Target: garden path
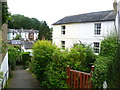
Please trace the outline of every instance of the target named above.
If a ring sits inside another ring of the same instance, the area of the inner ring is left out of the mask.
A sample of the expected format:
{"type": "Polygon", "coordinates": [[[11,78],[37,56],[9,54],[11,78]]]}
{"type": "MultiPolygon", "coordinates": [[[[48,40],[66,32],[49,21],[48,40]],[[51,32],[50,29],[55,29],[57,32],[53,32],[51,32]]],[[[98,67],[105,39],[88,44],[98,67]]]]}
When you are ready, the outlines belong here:
{"type": "Polygon", "coordinates": [[[13,76],[12,77],[9,81],[8,84],[8,88],[40,88],[39,82],[37,81],[35,77],[33,77],[32,73],[27,70],[21,69],[22,66],[16,66],[16,69],[13,71],[12,72],[13,76]]]}

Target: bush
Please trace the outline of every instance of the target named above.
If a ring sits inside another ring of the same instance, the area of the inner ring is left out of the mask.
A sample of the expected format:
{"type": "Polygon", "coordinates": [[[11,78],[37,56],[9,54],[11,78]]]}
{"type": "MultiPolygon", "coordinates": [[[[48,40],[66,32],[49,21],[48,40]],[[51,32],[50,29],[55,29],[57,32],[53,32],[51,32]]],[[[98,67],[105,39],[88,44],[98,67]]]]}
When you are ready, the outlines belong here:
{"type": "Polygon", "coordinates": [[[33,58],[31,62],[31,67],[33,67],[31,71],[36,74],[38,80],[39,79],[41,82],[44,81],[46,77],[44,73],[45,73],[46,70],[47,72],[46,66],[51,62],[52,58],[52,54],[56,48],[56,46],[54,45],[52,45],[52,43],[48,41],[38,41],[34,44],[33,49],[33,58]]]}
{"type": "Polygon", "coordinates": [[[73,69],[84,71],[90,72],[91,67],[90,67],[94,61],[95,60],[95,56],[90,46],[81,45],[77,45],[69,51],[67,50],[60,50],[62,49],[55,47],[57,46],[52,45],[52,43],[48,41],[38,41],[34,44],[33,51],[33,56],[34,56],[31,61],[30,66],[31,71],[36,74],[37,77],[40,81],[42,87],[47,88],[67,88],[66,81],[67,76],[66,75],[66,67],[69,66],[73,69]]]}
{"type": "Polygon", "coordinates": [[[21,59],[20,53],[21,53],[19,49],[14,47],[15,46],[9,46],[8,49],[8,61],[10,69],[13,69],[11,70],[15,69],[16,63],[17,60],[21,59]]]}
{"type": "MultiPolygon", "coordinates": [[[[110,74],[111,75],[109,72],[110,66],[113,61],[112,57],[109,57],[99,56],[95,62],[94,67],[95,65],[95,70],[94,71],[92,80],[94,88],[98,88],[98,87],[102,88],[103,86],[103,82],[106,81],[107,81],[107,84],[110,85],[112,81],[111,82],[110,76],[111,78],[110,74]]],[[[111,68],[112,70],[112,67],[111,68]]]]}
{"type": "MultiPolygon", "coordinates": [[[[89,73],[91,69],[91,67],[96,59],[97,57],[94,53],[93,48],[89,45],[85,45],[81,44],[83,45],[76,45],[73,49],[77,50],[77,52],[81,53],[78,55],[80,55],[78,59],[79,59],[81,63],[80,68],[81,71],[88,72],[89,73]]],[[[74,56],[73,55],[73,57],[74,57],[74,56]]]]}
{"type": "MultiPolygon", "coordinates": [[[[55,52],[52,54],[52,61],[48,64],[46,68],[47,68],[47,71],[45,72],[46,80],[42,82],[42,86],[48,88],[67,88],[66,81],[66,67],[69,66],[73,69],[79,70],[82,71],[89,71],[90,68],[86,66],[88,64],[91,65],[89,64],[94,62],[88,61],[86,60],[87,56],[87,52],[86,47],[87,46],[79,45],[77,46],[73,48],[72,48],[70,52],[66,50],[62,51],[64,50],[61,51],[61,49],[57,49],[53,51],[55,52]],[[86,65],[85,63],[86,61],[87,63],[86,65]]],[[[90,59],[94,59],[96,58],[92,58],[90,59]]],[[[89,52],[91,50],[90,48],[89,52]]],[[[92,51],[91,52],[92,54],[92,51]]]]}
{"type": "Polygon", "coordinates": [[[24,69],[28,68],[29,66],[29,62],[31,61],[30,56],[29,57],[30,52],[23,52],[22,55],[22,64],[24,69]]]}
{"type": "Polygon", "coordinates": [[[117,34],[113,33],[106,37],[105,38],[101,43],[101,46],[100,53],[97,60],[96,59],[95,66],[95,70],[93,74],[93,78],[92,78],[95,89],[97,86],[97,88],[100,87],[102,88],[102,85],[104,81],[107,81],[108,87],[111,88],[119,87],[120,83],[119,85],[120,78],[119,74],[120,74],[119,66],[120,66],[119,56],[119,52],[118,51],[120,47],[119,46],[120,44],[118,42],[118,38],[117,34]]]}
{"type": "Polygon", "coordinates": [[[61,51],[60,49],[56,49],[53,54],[52,57],[52,61],[48,64],[46,68],[47,68],[47,71],[45,72],[46,80],[42,82],[42,86],[46,88],[67,88],[66,81],[66,71],[67,63],[66,56],[68,52],[66,51],[61,51]]]}

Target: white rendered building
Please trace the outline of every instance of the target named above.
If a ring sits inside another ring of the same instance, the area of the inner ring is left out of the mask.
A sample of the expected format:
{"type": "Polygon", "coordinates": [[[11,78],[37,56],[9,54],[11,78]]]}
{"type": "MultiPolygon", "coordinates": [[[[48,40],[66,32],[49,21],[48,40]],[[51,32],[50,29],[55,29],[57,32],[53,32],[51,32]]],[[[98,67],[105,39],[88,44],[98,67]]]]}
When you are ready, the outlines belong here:
{"type": "Polygon", "coordinates": [[[105,37],[110,31],[115,29],[115,18],[116,16],[113,10],[110,10],[108,11],[93,12],[89,13],[76,15],[71,16],[67,16],[61,19],[53,24],[53,44],[55,44],[59,47],[62,48],[66,47],[64,48],[69,48],[73,47],[74,43],[78,43],[87,44],[93,45],[91,46],[97,48],[93,50],[96,52],[94,53],[99,53],[100,42],[104,39],[104,35],[105,37]]]}

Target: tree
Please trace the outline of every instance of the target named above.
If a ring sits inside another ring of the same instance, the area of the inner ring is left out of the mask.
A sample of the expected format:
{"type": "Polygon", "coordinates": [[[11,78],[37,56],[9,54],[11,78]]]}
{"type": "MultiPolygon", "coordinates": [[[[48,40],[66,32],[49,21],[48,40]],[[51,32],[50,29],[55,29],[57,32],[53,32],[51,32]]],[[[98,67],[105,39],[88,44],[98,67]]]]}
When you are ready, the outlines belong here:
{"type": "Polygon", "coordinates": [[[52,35],[52,31],[51,30],[45,21],[43,21],[42,23],[41,21],[40,28],[38,38],[39,39],[41,40],[43,36],[46,40],[51,40],[52,35]]]}
{"type": "Polygon", "coordinates": [[[15,14],[17,15],[12,15],[11,17],[11,21],[8,22],[8,27],[10,28],[21,29],[22,28],[27,29],[31,29],[32,22],[30,18],[26,17],[23,15],[15,14]]]}
{"type": "Polygon", "coordinates": [[[7,2],[2,2],[2,24],[7,23],[7,21],[9,20],[10,12],[9,14],[8,9],[7,2]]]}
{"type": "Polygon", "coordinates": [[[47,21],[40,21],[35,18],[30,18],[23,15],[17,14],[11,16],[11,20],[9,20],[8,24],[8,28],[15,29],[19,29],[23,28],[26,29],[30,29],[39,30],[39,34],[38,39],[40,39],[41,41],[42,37],[45,37],[46,40],[51,40],[52,34],[52,29],[50,29],[46,22],[47,21]]]}

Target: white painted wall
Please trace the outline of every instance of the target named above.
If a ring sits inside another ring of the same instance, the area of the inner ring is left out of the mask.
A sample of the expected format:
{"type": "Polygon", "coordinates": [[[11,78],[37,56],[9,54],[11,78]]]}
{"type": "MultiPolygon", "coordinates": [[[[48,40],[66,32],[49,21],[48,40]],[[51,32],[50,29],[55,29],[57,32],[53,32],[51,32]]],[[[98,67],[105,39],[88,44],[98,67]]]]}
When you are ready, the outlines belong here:
{"type": "MultiPolygon", "coordinates": [[[[25,32],[23,31],[20,33],[16,30],[13,30],[17,32],[15,34],[14,32],[14,36],[12,32],[9,32],[8,35],[8,40],[11,40],[16,37],[17,34],[22,34],[21,35],[22,39],[25,40],[29,40],[29,32],[25,32]]],[[[34,32],[34,39],[35,41],[38,37],[38,35],[39,33],[34,32]]]]}
{"type": "Polygon", "coordinates": [[[112,30],[114,30],[114,21],[106,21],[104,22],[98,22],[100,23],[101,23],[101,35],[97,36],[97,34],[95,37],[94,32],[94,23],[99,23],[97,22],[83,23],[66,24],[58,25],[54,25],[53,28],[53,43],[57,45],[59,47],[61,47],[61,41],[65,41],[65,47],[68,48],[72,47],[74,43],[78,42],[79,44],[79,40],[83,42],[81,43],[92,44],[94,43],[92,42],[101,42],[102,39],[103,41],[103,37],[107,35],[109,31],[110,32],[112,30]],[[65,25],[66,27],[65,35],[61,35],[61,26],[62,26],[65,25]]]}
{"type": "Polygon", "coordinates": [[[33,50],[31,49],[25,49],[24,45],[20,48],[25,52],[33,52],[33,50]]]}
{"type": "Polygon", "coordinates": [[[3,85],[5,86],[6,81],[8,80],[8,74],[9,74],[9,71],[8,70],[9,70],[9,67],[8,67],[8,52],[6,53],[5,58],[3,59],[3,62],[2,61],[1,68],[0,68],[0,72],[3,72],[3,78],[4,78],[4,82],[3,85]],[[5,76],[5,73],[7,75],[7,78],[4,77],[5,76]],[[6,73],[7,73],[7,74],[6,73]]]}

